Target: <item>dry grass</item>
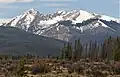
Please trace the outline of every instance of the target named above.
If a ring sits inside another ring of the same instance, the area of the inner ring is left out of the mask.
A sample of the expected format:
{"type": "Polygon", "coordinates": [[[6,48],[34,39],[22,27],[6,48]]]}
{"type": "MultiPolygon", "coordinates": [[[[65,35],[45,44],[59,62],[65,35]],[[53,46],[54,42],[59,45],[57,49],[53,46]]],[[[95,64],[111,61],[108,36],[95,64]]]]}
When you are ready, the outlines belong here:
{"type": "MultiPolygon", "coordinates": [[[[29,77],[113,77],[117,76],[115,77],[120,77],[120,71],[119,73],[120,69],[117,67],[119,67],[119,63],[114,65],[112,64],[107,64],[103,62],[105,61],[101,62],[97,62],[89,60],[90,59],[84,60],[82,59],[79,61],[74,62],[72,61],[59,60],[53,59],[37,59],[33,60],[33,59],[31,60],[27,60],[27,64],[23,65],[25,66],[25,72],[24,70],[25,74],[29,77]],[[115,65],[115,69],[114,67],[115,65]]],[[[0,66],[0,77],[18,77],[15,74],[16,67],[19,61],[15,60],[9,61],[10,60],[6,61],[1,61],[0,66]]]]}

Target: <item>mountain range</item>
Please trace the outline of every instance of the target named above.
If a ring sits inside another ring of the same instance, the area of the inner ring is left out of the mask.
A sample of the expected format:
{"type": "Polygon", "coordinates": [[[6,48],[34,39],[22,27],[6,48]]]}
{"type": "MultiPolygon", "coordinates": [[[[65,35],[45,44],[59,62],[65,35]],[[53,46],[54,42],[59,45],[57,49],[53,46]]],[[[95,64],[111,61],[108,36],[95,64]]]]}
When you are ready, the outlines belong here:
{"type": "Polygon", "coordinates": [[[52,14],[43,14],[38,11],[34,9],[29,9],[29,10],[20,15],[13,18],[8,22],[3,24],[2,26],[9,26],[18,28],[23,30],[27,32],[28,32],[42,36],[48,37],[64,41],[72,42],[76,39],[80,39],[84,42],[92,40],[94,41],[95,40],[101,41],[108,37],[109,36],[120,36],[120,19],[112,17],[106,15],[102,15],[94,13],[92,13],[82,10],[67,11],[61,10],[63,11],[58,11],[52,14]]]}

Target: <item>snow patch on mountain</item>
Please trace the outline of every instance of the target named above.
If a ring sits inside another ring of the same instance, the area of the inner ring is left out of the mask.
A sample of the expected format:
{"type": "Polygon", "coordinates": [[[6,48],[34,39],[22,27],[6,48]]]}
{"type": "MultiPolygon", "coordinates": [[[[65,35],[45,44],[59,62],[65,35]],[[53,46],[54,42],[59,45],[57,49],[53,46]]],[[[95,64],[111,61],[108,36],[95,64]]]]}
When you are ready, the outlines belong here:
{"type": "Polygon", "coordinates": [[[45,20],[41,20],[39,24],[43,24],[44,26],[44,24],[49,25],[57,23],[57,22],[62,20],[64,19],[60,16],[56,16],[58,17],[54,17],[53,19],[45,20]]]}
{"type": "Polygon", "coordinates": [[[11,19],[7,18],[2,18],[4,19],[0,19],[0,26],[4,24],[4,23],[8,23],[11,19]]]}
{"type": "Polygon", "coordinates": [[[101,16],[100,20],[101,19],[108,21],[117,21],[117,19],[106,15],[101,15],[101,16]]]}
{"type": "Polygon", "coordinates": [[[91,18],[95,17],[93,14],[83,10],[78,11],[80,12],[80,14],[76,19],[76,23],[83,23],[81,22],[91,18]]]}

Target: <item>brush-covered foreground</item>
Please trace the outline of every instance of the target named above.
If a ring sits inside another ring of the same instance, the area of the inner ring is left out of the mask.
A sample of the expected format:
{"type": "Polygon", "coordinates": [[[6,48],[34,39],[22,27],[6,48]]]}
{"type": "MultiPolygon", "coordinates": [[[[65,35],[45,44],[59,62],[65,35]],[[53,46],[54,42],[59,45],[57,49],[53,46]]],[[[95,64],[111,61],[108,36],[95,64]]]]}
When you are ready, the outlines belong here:
{"type": "Polygon", "coordinates": [[[60,60],[56,58],[50,58],[52,57],[47,58],[33,57],[14,57],[2,56],[0,59],[0,77],[120,77],[120,62],[111,61],[103,60],[98,60],[94,61],[89,59],[90,58],[83,59],[78,60],[80,61],[64,60],[60,60]]]}

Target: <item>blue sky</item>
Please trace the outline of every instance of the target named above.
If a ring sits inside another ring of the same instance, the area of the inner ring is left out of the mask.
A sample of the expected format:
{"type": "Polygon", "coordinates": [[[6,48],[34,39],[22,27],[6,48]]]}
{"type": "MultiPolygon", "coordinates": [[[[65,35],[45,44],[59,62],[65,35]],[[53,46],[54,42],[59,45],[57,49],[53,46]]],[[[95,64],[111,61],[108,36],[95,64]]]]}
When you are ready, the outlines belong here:
{"type": "Polygon", "coordinates": [[[65,10],[69,11],[74,10],[81,10],[79,9],[85,10],[89,12],[93,12],[101,14],[104,14],[115,17],[120,18],[120,0],[0,0],[0,19],[3,18],[11,18],[21,14],[27,10],[31,8],[35,8],[37,10],[41,13],[45,13],[45,14],[50,13],[57,12],[55,11],[61,10],[65,10]]]}

